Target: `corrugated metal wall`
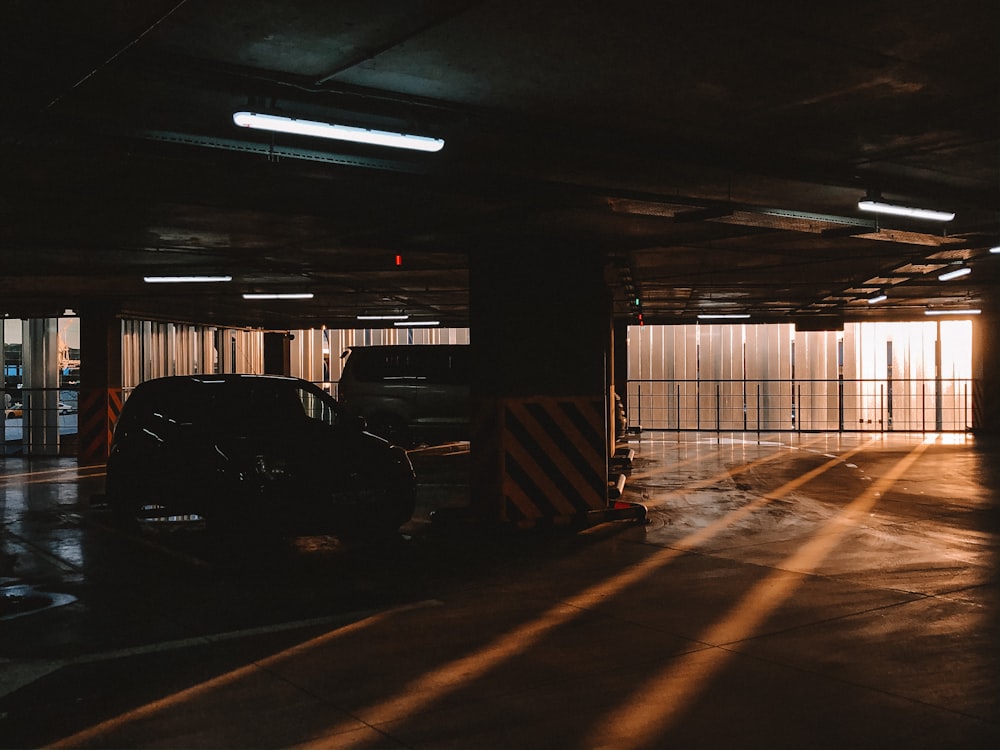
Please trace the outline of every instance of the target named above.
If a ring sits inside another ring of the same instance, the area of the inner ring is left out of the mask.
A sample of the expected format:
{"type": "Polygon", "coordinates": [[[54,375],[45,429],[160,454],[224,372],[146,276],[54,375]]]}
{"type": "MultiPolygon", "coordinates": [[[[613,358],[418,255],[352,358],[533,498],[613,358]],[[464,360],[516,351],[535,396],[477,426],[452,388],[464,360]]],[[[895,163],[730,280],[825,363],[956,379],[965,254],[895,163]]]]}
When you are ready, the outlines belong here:
{"type": "Polygon", "coordinates": [[[211,373],[242,373],[257,374],[263,372],[263,331],[250,329],[236,329],[134,320],[122,320],[122,346],[123,388],[128,391],[140,382],[162,376],[211,373]]]}
{"type": "MultiPolygon", "coordinates": [[[[627,396],[630,423],[648,429],[789,430],[888,429],[911,430],[965,430],[971,423],[971,322],[961,320],[906,323],[848,323],[843,331],[797,332],[791,324],[695,325],[630,327],[628,343],[629,366],[627,396]]],[[[263,369],[263,331],[126,320],[123,325],[123,386],[126,392],[138,382],[163,375],[226,372],[262,373],[263,369]]],[[[312,329],[295,331],[291,344],[291,374],[322,385],[335,395],[342,368],[341,353],[349,347],[382,344],[469,343],[469,329],[390,328],[341,330],[312,329]]]]}
{"type": "MultiPolygon", "coordinates": [[[[140,382],[154,378],[172,375],[210,373],[239,373],[258,374],[263,372],[263,331],[252,329],[233,329],[124,319],[122,328],[123,387],[128,391],[140,382]]],[[[311,329],[293,331],[290,346],[290,374],[323,385],[334,392],[342,370],[341,352],[353,346],[389,344],[469,343],[468,328],[435,329],[392,328],[345,330],[311,329]]]]}
{"type": "Polygon", "coordinates": [[[791,324],[695,325],[630,327],[629,336],[628,410],[630,424],[647,429],[789,430],[888,429],[911,430],[965,430],[971,423],[971,355],[972,323],[968,321],[900,323],[847,323],[842,331],[798,332],[791,324]]]}
{"type": "Polygon", "coordinates": [[[469,344],[469,328],[401,328],[333,330],[325,329],[316,329],[293,331],[294,337],[291,342],[291,375],[315,382],[336,396],[336,389],[343,367],[342,353],[348,348],[367,345],[452,344],[469,344]]]}

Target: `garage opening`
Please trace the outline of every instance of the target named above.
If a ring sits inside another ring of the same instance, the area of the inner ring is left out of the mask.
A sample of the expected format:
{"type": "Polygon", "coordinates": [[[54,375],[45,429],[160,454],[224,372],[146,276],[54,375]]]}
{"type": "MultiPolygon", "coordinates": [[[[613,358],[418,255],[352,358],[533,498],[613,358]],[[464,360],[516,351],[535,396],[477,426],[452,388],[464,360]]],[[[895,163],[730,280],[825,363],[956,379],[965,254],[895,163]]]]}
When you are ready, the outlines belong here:
{"type": "Polygon", "coordinates": [[[840,331],[797,331],[792,324],[695,325],[631,327],[629,332],[627,401],[629,424],[643,430],[810,431],[967,431],[972,426],[972,322],[968,320],[895,323],[846,323],[840,331]]]}
{"type": "Polygon", "coordinates": [[[0,330],[0,406],[0,456],[15,455],[25,452],[39,456],[76,455],[80,367],[79,319],[70,309],[58,318],[24,319],[4,318],[0,330]]]}

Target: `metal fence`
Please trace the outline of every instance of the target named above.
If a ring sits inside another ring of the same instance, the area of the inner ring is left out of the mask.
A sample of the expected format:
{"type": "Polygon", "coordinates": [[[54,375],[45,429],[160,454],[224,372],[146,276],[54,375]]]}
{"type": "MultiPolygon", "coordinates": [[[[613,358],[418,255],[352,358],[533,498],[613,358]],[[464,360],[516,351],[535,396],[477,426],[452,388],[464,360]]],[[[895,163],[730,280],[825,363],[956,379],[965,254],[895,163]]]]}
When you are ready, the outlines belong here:
{"type": "Polygon", "coordinates": [[[20,388],[3,398],[4,409],[0,418],[0,455],[19,455],[24,451],[25,445],[30,445],[32,455],[74,455],[76,450],[75,437],[78,431],[78,410],[79,388],[75,384],[54,388],[20,388]]]}
{"type": "Polygon", "coordinates": [[[745,380],[628,380],[626,403],[630,427],[646,430],[798,431],[969,431],[972,427],[972,379],[925,379],[745,380]]]}

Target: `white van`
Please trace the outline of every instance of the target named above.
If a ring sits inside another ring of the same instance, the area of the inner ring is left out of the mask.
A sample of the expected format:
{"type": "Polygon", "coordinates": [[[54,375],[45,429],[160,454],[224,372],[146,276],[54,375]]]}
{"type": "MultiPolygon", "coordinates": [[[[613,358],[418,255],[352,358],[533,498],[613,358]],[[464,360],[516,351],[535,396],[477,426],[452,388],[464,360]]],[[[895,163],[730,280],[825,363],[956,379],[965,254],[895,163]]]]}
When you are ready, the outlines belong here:
{"type": "Polygon", "coordinates": [[[451,440],[465,440],[469,439],[470,345],[448,344],[412,345],[388,345],[353,347],[344,352],[346,359],[338,388],[338,400],[349,411],[364,418],[369,431],[404,446],[451,440]]]}

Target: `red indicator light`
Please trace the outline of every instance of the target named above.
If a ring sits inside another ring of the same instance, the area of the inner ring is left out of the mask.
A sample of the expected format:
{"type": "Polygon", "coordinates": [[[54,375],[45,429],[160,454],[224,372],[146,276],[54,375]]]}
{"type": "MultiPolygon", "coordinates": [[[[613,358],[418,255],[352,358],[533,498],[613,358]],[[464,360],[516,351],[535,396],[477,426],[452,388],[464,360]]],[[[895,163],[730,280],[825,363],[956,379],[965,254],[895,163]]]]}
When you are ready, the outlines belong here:
{"type": "Polygon", "coordinates": [[[402,257],[400,254],[396,254],[398,255],[395,255],[395,265],[397,266],[401,266],[402,264],[402,257]]]}

